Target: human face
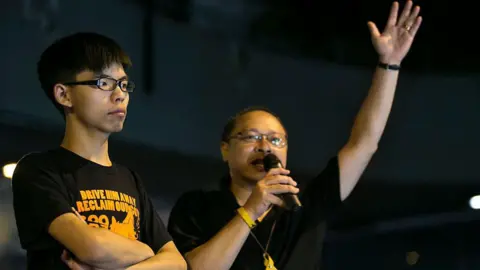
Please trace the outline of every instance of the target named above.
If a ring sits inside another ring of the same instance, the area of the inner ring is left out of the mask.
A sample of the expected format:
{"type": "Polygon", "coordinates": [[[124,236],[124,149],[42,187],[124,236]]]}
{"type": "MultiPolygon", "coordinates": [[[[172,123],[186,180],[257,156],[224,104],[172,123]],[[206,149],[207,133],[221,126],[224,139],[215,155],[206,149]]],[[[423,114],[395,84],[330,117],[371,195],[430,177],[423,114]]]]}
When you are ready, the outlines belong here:
{"type": "MultiPolygon", "coordinates": [[[[90,129],[94,129],[107,134],[121,131],[127,115],[127,109],[129,101],[129,93],[121,90],[118,86],[112,91],[106,91],[101,89],[95,85],[67,85],[69,86],[57,85],[55,94],[58,102],[65,106],[67,112],[66,116],[68,121],[78,122],[90,129]]],[[[112,64],[101,72],[101,74],[95,74],[90,71],[84,71],[77,74],[75,82],[81,82],[98,79],[104,77],[119,80],[126,80],[127,76],[122,66],[118,64],[112,64]]]]}
{"type": "Polygon", "coordinates": [[[227,142],[223,142],[221,148],[223,159],[228,162],[232,176],[238,176],[249,181],[256,182],[265,177],[266,173],[263,167],[262,161],[265,155],[271,153],[277,156],[284,166],[286,166],[287,158],[287,145],[283,146],[277,146],[268,141],[264,135],[261,140],[253,141],[242,140],[243,137],[234,135],[241,134],[259,134],[283,137],[286,135],[285,129],[275,116],[263,111],[252,111],[238,118],[234,129],[231,135],[231,139],[227,142]]]}

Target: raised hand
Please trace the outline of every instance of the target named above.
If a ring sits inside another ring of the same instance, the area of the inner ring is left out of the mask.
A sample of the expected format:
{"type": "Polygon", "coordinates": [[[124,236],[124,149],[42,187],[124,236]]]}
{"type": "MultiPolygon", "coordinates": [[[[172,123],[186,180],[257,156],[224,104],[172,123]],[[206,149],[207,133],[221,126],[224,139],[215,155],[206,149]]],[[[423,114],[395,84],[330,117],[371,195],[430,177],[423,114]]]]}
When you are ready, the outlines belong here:
{"type": "Polygon", "coordinates": [[[422,22],[422,18],[419,14],[420,10],[420,6],[415,6],[412,11],[413,1],[408,0],[399,18],[398,17],[399,4],[395,1],[392,5],[389,17],[384,30],[381,34],[374,22],[368,22],[368,25],[371,35],[372,42],[380,58],[380,61],[389,64],[395,64],[399,65],[408,52],[413,42],[415,36],[422,22]]]}

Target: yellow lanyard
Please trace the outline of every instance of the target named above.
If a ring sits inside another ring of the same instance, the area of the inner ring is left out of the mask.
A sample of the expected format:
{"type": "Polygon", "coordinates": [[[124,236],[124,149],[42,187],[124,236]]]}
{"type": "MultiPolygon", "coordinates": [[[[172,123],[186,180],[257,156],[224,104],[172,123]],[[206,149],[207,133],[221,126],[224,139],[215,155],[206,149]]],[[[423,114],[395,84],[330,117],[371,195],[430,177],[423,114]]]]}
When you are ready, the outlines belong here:
{"type": "Polygon", "coordinates": [[[237,212],[250,229],[250,231],[249,231],[252,236],[257,243],[264,252],[263,256],[264,258],[264,264],[266,268],[266,270],[277,270],[277,269],[274,264],[274,262],[270,255],[267,252],[270,242],[276,223],[274,220],[274,224],[272,226],[268,240],[266,247],[265,249],[258,240],[254,233],[251,230],[255,227],[257,226],[257,222],[251,219],[247,212],[246,211],[243,207],[240,207],[237,211],[237,212]]]}
{"type": "Polygon", "coordinates": [[[277,270],[276,266],[275,268],[274,262],[270,255],[268,253],[264,253],[264,264],[266,268],[266,270],[277,270]]]}

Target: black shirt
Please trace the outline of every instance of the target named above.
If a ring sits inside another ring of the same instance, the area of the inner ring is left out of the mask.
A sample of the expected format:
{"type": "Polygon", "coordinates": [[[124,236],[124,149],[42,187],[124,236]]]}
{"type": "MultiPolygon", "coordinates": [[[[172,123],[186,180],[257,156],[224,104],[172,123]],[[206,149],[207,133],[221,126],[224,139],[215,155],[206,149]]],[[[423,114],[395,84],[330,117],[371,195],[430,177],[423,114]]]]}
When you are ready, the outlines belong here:
{"type": "MultiPolygon", "coordinates": [[[[322,249],[327,217],[341,204],[340,193],[338,158],[336,157],[330,160],[326,168],[314,179],[304,182],[294,178],[299,184],[300,190],[300,199],[303,205],[303,209],[293,212],[275,208],[252,231],[265,248],[274,222],[276,220],[275,228],[272,235],[268,251],[275,262],[276,269],[287,270],[301,270],[320,269],[322,249]]],[[[183,254],[205,243],[224,227],[236,214],[236,209],[240,207],[231,191],[227,187],[217,191],[193,191],[183,194],[178,200],[172,210],[169,221],[168,229],[178,249],[183,254]]],[[[238,270],[265,269],[263,262],[263,251],[250,234],[230,269],[238,270]]]]}
{"type": "Polygon", "coordinates": [[[14,211],[21,245],[27,252],[27,269],[69,269],[61,260],[60,257],[64,247],[48,234],[48,228],[51,222],[60,215],[73,212],[72,207],[76,209],[89,226],[104,228],[133,240],[137,240],[149,245],[155,253],[171,239],[164,225],[155,210],[137,174],[125,167],[114,163],[111,167],[105,167],[85,159],[63,148],[59,148],[47,152],[30,154],[21,159],[17,166],[12,179],[14,211]]]}

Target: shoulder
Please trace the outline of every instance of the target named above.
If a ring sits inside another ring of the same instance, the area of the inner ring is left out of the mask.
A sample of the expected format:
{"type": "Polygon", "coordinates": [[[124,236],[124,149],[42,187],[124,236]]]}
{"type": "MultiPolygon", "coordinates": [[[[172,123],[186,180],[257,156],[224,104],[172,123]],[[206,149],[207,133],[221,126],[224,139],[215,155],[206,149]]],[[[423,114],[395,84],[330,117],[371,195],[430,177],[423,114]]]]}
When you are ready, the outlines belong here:
{"type": "Polygon", "coordinates": [[[200,190],[194,190],[183,193],[179,196],[174,206],[193,205],[197,203],[202,202],[207,198],[206,191],[200,190]]]}
{"type": "Polygon", "coordinates": [[[220,191],[214,190],[210,191],[200,190],[194,190],[183,193],[178,198],[173,207],[172,212],[178,210],[183,211],[187,211],[191,212],[200,211],[203,209],[208,208],[212,204],[218,204],[220,200],[219,199],[222,195],[220,191]]]}
{"type": "Polygon", "coordinates": [[[313,176],[312,175],[306,176],[308,175],[299,175],[294,177],[295,181],[299,183],[300,190],[304,189],[312,184],[316,184],[330,182],[330,180],[335,181],[339,179],[340,172],[338,160],[338,156],[334,156],[329,158],[326,164],[318,174],[313,176]]]}
{"type": "Polygon", "coordinates": [[[55,150],[48,150],[50,151],[38,152],[32,152],[25,155],[18,161],[14,173],[13,177],[21,175],[38,173],[42,171],[49,172],[54,172],[57,168],[57,164],[56,162],[58,155],[55,150]]]}
{"type": "Polygon", "coordinates": [[[58,190],[64,190],[64,185],[60,176],[61,170],[58,160],[58,154],[53,150],[50,151],[40,152],[32,152],[25,155],[18,161],[12,177],[12,190],[14,194],[14,199],[18,197],[21,194],[27,196],[31,196],[39,192],[58,190]]]}
{"type": "Polygon", "coordinates": [[[221,192],[215,191],[193,190],[181,194],[175,203],[171,210],[168,221],[168,228],[171,233],[175,232],[179,227],[186,228],[192,228],[189,226],[199,226],[198,222],[204,220],[210,216],[210,211],[215,211],[216,207],[220,203],[217,196],[221,192]]]}
{"type": "Polygon", "coordinates": [[[318,178],[330,178],[335,179],[339,178],[340,174],[340,170],[338,156],[333,156],[335,157],[330,158],[323,170],[319,175],[318,178]]]}
{"type": "Polygon", "coordinates": [[[329,158],[326,164],[323,168],[319,175],[317,177],[323,178],[327,177],[338,177],[339,175],[339,163],[338,156],[334,156],[330,158],[329,158]]]}
{"type": "Polygon", "coordinates": [[[140,193],[147,193],[144,183],[139,173],[136,171],[124,165],[116,163],[114,163],[114,164],[116,168],[117,175],[121,177],[121,178],[128,179],[133,182],[140,193]]]}
{"type": "Polygon", "coordinates": [[[54,150],[47,150],[49,151],[37,152],[31,152],[26,154],[18,161],[17,166],[24,165],[26,164],[32,166],[40,165],[45,163],[49,163],[56,155],[56,151],[54,150]]]}
{"type": "Polygon", "coordinates": [[[131,177],[135,178],[135,180],[141,181],[141,179],[139,173],[132,169],[124,165],[118,163],[114,163],[114,165],[118,174],[131,176],[131,177]]]}

